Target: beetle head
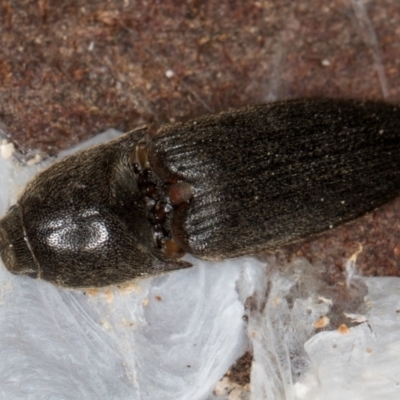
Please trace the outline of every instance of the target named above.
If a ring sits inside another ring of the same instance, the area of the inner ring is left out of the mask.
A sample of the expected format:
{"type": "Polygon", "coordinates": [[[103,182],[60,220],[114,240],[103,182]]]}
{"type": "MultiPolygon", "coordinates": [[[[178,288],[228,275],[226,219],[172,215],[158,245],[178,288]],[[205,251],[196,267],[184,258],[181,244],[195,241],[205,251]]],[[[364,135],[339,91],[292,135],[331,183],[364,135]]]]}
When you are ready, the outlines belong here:
{"type": "Polygon", "coordinates": [[[20,210],[17,206],[13,206],[8,211],[5,217],[0,220],[0,255],[4,263],[10,272],[17,274],[27,274],[31,276],[37,276],[39,272],[38,266],[29,248],[23,229],[20,210]]]}

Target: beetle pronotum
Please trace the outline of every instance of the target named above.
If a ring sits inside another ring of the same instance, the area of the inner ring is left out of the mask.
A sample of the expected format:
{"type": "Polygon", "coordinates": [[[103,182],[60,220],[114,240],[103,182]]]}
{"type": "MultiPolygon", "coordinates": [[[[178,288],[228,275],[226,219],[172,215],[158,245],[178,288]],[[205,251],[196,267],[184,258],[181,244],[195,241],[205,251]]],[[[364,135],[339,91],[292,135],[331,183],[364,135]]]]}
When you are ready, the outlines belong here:
{"type": "Polygon", "coordinates": [[[191,264],[178,259],[186,252],[205,259],[217,260],[275,248],[328,229],[356,218],[393,198],[400,189],[400,112],[398,106],[380,102],[326,99],[284,101],[235,109],[185,122],[165,125],[151,139],[147,139],[148,127],[142,127],[109,142],[78,153],[54,164],[32,180],[19,200],[0,222],[0,252],[5,265],[14,274],[29,274],[67,287],[105,286],[133,279],[137,277],[187,267],[191,264]]]}

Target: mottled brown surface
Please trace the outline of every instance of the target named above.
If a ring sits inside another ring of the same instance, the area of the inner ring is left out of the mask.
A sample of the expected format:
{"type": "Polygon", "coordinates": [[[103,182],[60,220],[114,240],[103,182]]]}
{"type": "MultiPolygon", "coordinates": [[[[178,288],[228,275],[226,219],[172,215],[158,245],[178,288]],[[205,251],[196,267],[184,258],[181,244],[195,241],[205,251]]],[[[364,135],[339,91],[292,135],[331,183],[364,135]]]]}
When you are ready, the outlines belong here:
{"type": "Polygon", "coordinates": [[[234,363],[226,375],[231,381],[236,383],[244,388],[246,388],[250,383],[250,372],[253,356],[251,352],[247,352],[234,363]]]}
{"type": "Polygon", "coordinates": [[[110,127],[126,129],[151,120],[160,123],[230,107],[280,98],[307,96],[342,96],[382,98],[382,86],[379,80],[374,59],[381,53],[385,78],[389,87],[387,97],[394,101],[399,99],[400,63],[400,7],[396,0],[365,3],[379,45],[374,46],[368,26],[355,12],[351,1],[296,1],[286,0],[264,1],[137,1],[69,0],[57,3],[44,0],[1,0],[0,93],[0,117],[14,137],[26,145],[49,151],[68,145],[110,127]]]}
{"type": "MultiPolygon", "coordinates": [[[[70,0],[57,3],[48,1],[2,0],[0,4],[0,120],[14,139],[26,147],[37,148],[52,153],[110,127],[126,130],[141,124],[152,122],[156,125],[234,106],[291,97],[330,96],[400,100],[400,4],[395,0],[361,2],[356,0],[316,1],[277,0],[273,1],[133,1],[70,0]]],[[[346,258],[358,249],[358,242],[364,247],[357,261],[364,273],[375,275],[398,275],[400,261],[399,201],[355,223],[336,230],[319,238],[290,248],[291,252],[328,265],[331,280],[342,270],[346,258]]]]}

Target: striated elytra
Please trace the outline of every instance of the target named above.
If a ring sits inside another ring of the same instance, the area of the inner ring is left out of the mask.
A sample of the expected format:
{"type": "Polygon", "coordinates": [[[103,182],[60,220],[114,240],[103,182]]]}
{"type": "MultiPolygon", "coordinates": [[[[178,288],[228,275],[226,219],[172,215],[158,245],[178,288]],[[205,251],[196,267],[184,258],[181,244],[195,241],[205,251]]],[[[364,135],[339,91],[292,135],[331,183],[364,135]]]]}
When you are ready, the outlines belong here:
{"type": "Polygon", "coordinates": [[[381,102],[325,99],[285,101],[235,109],[185,122],[165,125],[149,139],[147,127],[139,128],[116,139],[73,155],[51,166],[32,180],[19,200],[0,221],[0,253],[6,267],[15,274],[27,274],[67,287],[105,286],[130,280],[143,275],[154,274],[191,266],[180,259],[186,252],[205,259],[217,260],[275,248],[350,221],[383,204],[398,194],[400,187],[400,111],[398,106],[381,102]]]}

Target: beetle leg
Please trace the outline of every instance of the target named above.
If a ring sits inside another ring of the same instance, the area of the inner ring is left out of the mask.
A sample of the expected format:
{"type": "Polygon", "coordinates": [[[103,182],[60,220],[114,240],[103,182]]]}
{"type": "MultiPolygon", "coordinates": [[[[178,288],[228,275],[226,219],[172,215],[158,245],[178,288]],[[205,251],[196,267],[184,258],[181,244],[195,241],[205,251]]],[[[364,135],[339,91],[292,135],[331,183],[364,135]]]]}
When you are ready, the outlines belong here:
{"type": "Polygon", "coordinates": [[[148,152],[147,143],[143,141],[140,141],[135,147],[134,151],[132,152],[130,160],[132,164],[137,165],[140,169],[144,169],[149,167],[148,158],[148,152]]]}
{"type": "Polygon", "coordinates": [[[137,176],[138,187],[143,196],[145,207],[147,211],[147,217],[151,224],[153,232],[154,247],[162,251],[167,258],[177,259],[184,255],[184,251],[173,238],[171,230],[173,215],[181,205],[190,201],[193,196],[193,188],[190,184],[179,181],[170,182],[163,177],[154,172],[148,160],[148,146],[146,142],[142,141],[137,144],[132,152],[130,159],[134,171],[137,176]]]}
{"type": "Polygon", "coordinates": [[[166,256],[170,258],[179,258],[183,256],[185,252],[184,251],[173,239],[170,239],[164,242],[164,251],[166,256]]]}
{"type": "Polygon", "coordinates": [[[193,186],[185,182],[178,182],[174,184],[171,184],[168,190],[168,193],[171,203],[176,206],[189,201],[193,196],[193,186]]]}

